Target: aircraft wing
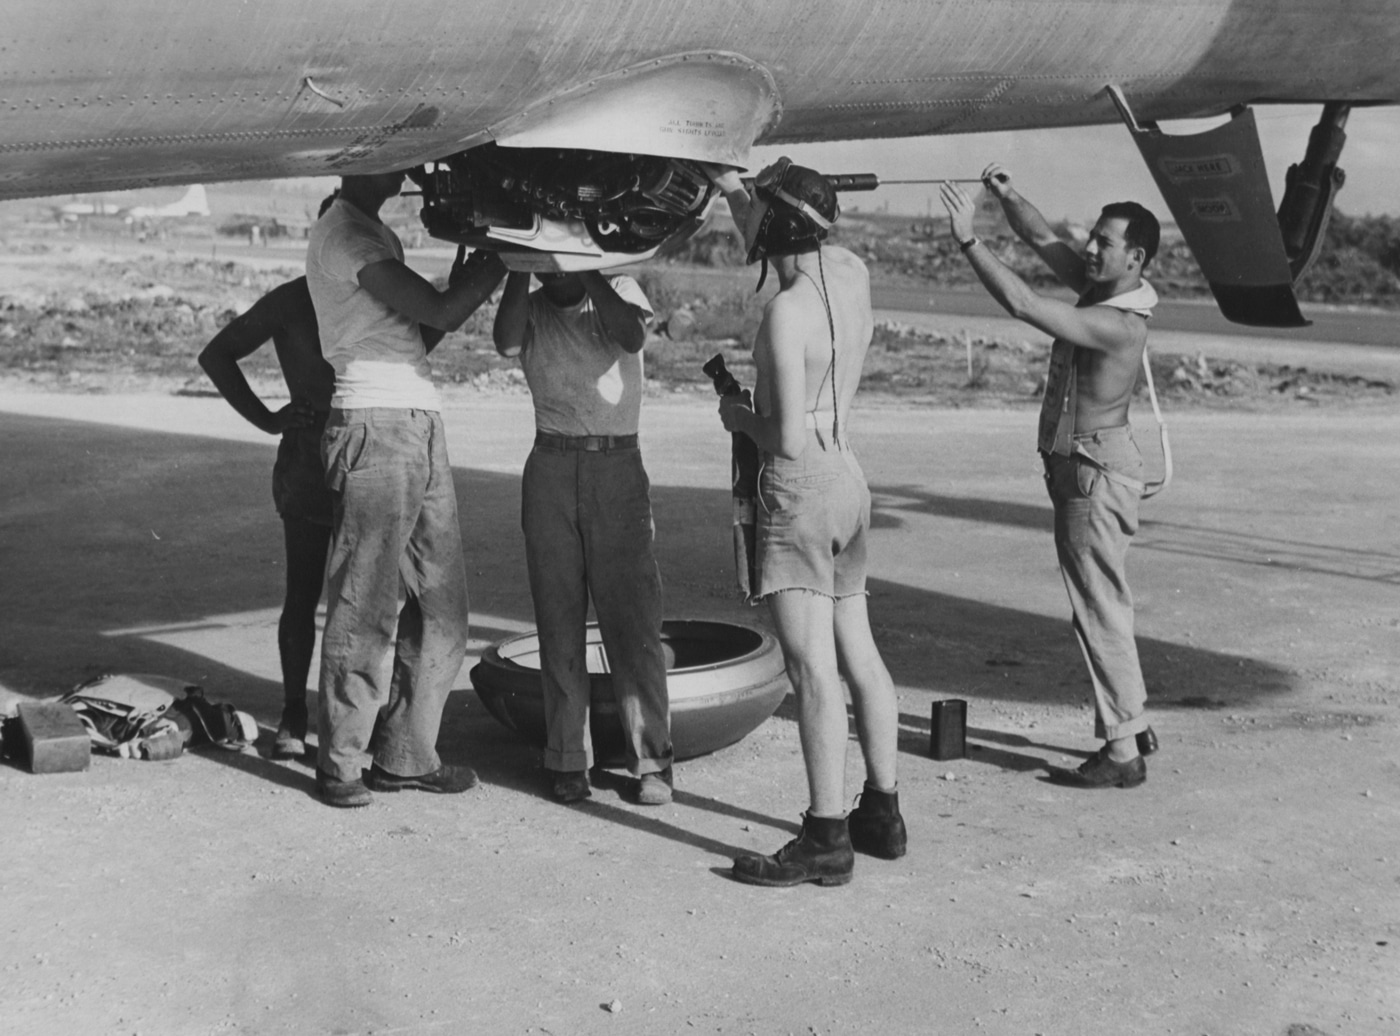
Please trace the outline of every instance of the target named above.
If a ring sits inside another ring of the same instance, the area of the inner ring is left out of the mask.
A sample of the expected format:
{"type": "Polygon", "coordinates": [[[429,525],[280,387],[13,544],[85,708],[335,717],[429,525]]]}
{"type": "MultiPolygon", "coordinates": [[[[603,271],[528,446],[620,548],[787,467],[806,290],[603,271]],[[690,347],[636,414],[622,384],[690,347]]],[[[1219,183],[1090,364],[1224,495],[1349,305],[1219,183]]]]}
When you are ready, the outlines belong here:
{"type": "Polygon", "coordinates": [[[573,148],[745,165],[751,144],[876,138],[1079,125],[1115,121],[1104,84],[1119,84],[1145,121],[1217,115],[1244,104],[1311,101],[1356,104],[1400,102],[1400,0],[844,0],[531,0],[247,0],[239,4],[159,0],[9,0],[0,36],[0,199],[244,179],[375,172],[420,165],[491,143],[523,149],[573,148]]]}
{"type": "Polygon", "coordinates": [[[517,132],[537,146],[557,146],[581,111],[610,126],[611,147],[652,151],[663,136],[679,157],[745,152],[749,144],[906,136],[1109,122],[1116,117],[1102,86],[1118,82],[1133,98],[1141,118],[1155,120],[1222,113],[1235,105],[1272,100],[1400,101],[1400,0],[921,0],[774,0],[760,5],[744,0],[546,0],[506,5],[493,0],[251,0],[238,4],[190,3],[184,0],[11,0],[6,4],[4,70],[0,78],[0,198],[198,182],[373,171],[416,164],[517,132]],[[771,82],[771,109],[746,120],[715,110],[698,93],[726,82],[743,92],[754,76],[771,82]],[[690,75],[671,77],[641,115],[606,100],[624,94],[660,60],[689,66],[690,75]]]}

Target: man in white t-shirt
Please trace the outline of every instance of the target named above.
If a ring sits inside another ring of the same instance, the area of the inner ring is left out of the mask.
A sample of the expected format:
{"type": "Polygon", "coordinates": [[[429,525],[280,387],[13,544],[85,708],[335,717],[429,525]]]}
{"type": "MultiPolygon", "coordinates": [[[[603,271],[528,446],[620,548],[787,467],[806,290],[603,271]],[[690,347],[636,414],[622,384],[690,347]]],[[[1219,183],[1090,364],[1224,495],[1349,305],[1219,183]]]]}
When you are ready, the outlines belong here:
{"type": "Polygon", "coordinates": [[[643,381],[641,352],[654,311],[633,278],[592,272],[540,275],[542,289],[529,293],[529,273],[510,274],[493,327],[497,350],[504,356],[519,356],[533,397],[538,432],[522,481],[522,519],[530,584],[538,629],[547,738],[545,766],[552,774],[552,795],[563,804],[588,798],[592,750],[588,727],[590,696],[585,631],[590,595],[595,609],[623,729],[629,769],[638,779],[636,797],[641,804],[658,805],[671,801],[673,780],[665,658],[661,646],[662,604],[660,575],[653,553],[653,527],[649,489],[637,439],[643,381]]]}
{"type": "Polygon", "coordinates": [[[483,252],[455,265],[442,292],[405,265],[399,238],[379,220],[380,207],[401,190],[403,172],[343,177],[340,195],[311,231],[306,273],[325,357],[335,370],[335,391],[322,443],[327,483],[334,496],[332,547],[327,569],[327,622],[322,644],[317,790],[327,804],[344,807],[368,805],[372,791],[462,792],[476,784],[471,768],[441,763],[435,748],[444,703],[463,661],[467,639],[468,601],[455,494],[436,390],[427,357],[446,332],[457,329],[490,295],[506,272],[497,255],[483,252]]]}

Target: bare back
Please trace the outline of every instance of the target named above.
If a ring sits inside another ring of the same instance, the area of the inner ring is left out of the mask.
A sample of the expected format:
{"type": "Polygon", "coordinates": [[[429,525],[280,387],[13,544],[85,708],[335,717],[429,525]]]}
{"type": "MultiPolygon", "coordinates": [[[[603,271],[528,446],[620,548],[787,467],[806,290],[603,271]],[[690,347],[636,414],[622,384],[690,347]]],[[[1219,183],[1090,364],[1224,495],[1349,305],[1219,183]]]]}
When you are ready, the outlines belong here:
{"type": "Polygon", "coordinates": [[[292,397],[306,399],[318,411],[328,411],[334,388],[334,370],[322,355],[316,317],[305,277],[300,277],[276,289],[265,298],[276,308],[271,318],[273,342],[284,378],[292,397]]]}
{"type": "Polygon", "coordinates": [[[779,370],[796,370],[796,355],[778,356],[778,352],[801,353],[803,389],[799,394],[790,387],[783,398],[800,403],[804,412],[816,412],[818,427],[830,427],[832,392],[833,327],[835,343],[835,394],[838,420],[845,427],[849,408],[855,395],[873,331],[868,272],[859,258],[844,248],[824,245],[820,251],[797,256],[797,277],[769,302],[755,342],[754,357],[757,370],[755,405],[757,413],[776,416],[779,405],[779,370]],[[823,280],[832,321],[828,325],[827,306],[823,301],[823,280]]]}

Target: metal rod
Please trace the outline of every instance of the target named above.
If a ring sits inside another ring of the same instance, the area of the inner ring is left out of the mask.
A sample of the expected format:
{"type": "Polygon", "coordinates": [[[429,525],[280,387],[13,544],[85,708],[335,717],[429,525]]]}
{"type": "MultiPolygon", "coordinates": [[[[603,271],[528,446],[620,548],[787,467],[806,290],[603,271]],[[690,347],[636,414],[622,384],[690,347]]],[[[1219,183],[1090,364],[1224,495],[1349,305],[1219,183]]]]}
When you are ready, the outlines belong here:
{"type": "Polygon", "coordinates": [[[855,174],[827,174],[827,178],[836,191],[871,191],[887,185],[916,184],[937,184],[948,182],[969,184],[982,183],[982,179],[958,178],[882,180],[874,173],[857,173],[855,174]]]}

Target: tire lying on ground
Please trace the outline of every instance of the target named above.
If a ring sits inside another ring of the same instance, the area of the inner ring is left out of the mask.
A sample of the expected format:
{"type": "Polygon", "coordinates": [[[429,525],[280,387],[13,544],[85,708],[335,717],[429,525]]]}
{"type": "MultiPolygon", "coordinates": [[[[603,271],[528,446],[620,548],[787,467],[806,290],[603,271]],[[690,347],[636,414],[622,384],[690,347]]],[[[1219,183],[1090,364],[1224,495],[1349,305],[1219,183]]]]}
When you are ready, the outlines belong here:
{"type": "MultiPolygon", "coordinates": [[[[735,623],[703,620],[665,620],[662,629],[675,758],[684,759],[706,754],[741,740],[773,713],[790,688],[776,638],[761,629],[735,623]]],[[[505,640],[488,649],[469,675],[478,697],[497,720],[539,746],[546,743],[537,636],[533,632],[505,640]]],[[[587,625],[586,655],[591,687],[590,723],[596,764],[615,767],[626,765],[623,739],[605,651],[597,624],[587,625]]]]}

